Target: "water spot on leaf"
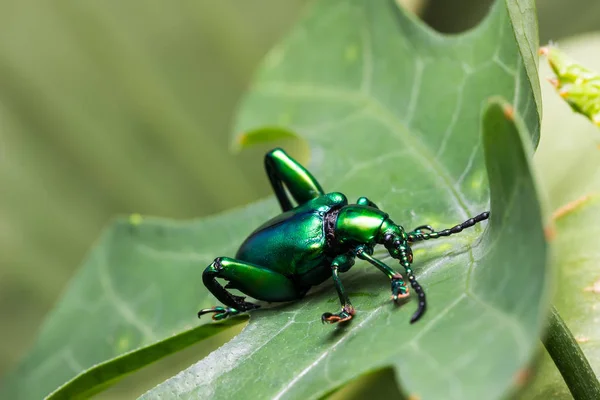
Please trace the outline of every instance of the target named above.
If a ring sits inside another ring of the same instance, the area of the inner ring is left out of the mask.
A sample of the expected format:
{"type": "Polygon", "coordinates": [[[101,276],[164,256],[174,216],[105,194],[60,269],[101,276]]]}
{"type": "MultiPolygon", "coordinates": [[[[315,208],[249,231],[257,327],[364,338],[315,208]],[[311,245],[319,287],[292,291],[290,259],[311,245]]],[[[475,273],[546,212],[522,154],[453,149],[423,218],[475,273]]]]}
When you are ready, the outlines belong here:
{"type": "Polygon", "coordinates": [[[140,225],[143,221],[143,217],[139,214],[135,213],[129,216],[129,223],[134,226],[140,225]]]}
{"type": "Polygon", "coordinates": [[[118,339],[116,343],[116,347],[117,353],[122,353],[126,351],[130,348],[130,337],[126,335],[121,335],[118,339]]]}
{"type": "Polygon", "coordinates": [[[345,50],[344,56],[346,61],[352,63],[356,61],[358,57],[359,52],[359,48],[355,45],[349,45],[345,50]]]}

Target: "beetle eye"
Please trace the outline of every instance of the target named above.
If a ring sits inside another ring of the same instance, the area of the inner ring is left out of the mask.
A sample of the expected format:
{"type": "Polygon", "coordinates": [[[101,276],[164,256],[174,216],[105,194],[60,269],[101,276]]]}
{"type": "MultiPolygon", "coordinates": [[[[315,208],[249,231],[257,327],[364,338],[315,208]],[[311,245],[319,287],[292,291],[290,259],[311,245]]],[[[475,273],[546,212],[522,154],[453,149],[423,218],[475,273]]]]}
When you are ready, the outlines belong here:
{"type": "Polygon", "coordinates": [[[384,244],[386,245],[390,245],[394,239],[394,236],[391,234],[389,233],[384,236],[384,244]]]}

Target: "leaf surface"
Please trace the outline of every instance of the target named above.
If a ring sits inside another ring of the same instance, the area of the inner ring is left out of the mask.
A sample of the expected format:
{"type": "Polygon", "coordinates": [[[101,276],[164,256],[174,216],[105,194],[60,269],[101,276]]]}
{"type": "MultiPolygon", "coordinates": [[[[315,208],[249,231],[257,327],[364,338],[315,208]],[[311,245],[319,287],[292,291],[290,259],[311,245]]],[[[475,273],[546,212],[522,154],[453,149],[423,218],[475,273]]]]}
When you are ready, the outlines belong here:
{"type": "MultiPolygon", "coordinates": [[[[350,325],[333,327],[320,325],[320,314],[338,309],[337,297],[330,282],[317,287],[301,302],[267,307],[252,313],[249,325],[234,340],[147,394],[150,399],[159,395],[191,397],[314,398],[331,391],[352,378],[384,366],[393,366],[404,391],[424,398],[497,398],[508,390],[516,371],[527,361],[536,344],[546,306],[547,262],[541,210],[528,159],[539,136],[538,106],[528,74],[538,68],[520,53],[537,46],[535,39],[512,26],[531,19],[531,2],[497,2],[482,25],[467,33],[448,37],[436,34],[386,0],[368,1],[316,1],[301,23],[284,42],[270,52],[241,108],[236,132],[258,132],[261,128],[278,126],[305,139],[312,152],[308,166],[327,191],[342,191],[352,200],[366,195],[408,229],[426,223],[442,230],[490,208],[489,174],[492,216],[486,235],[484,223],[453,237],[416,246],[414,269],[428,295],[429,307],[424,319],[411,326],[408,322],[415,306],[413,301],[398,307],[390,302],[389,280],[362,262],[341,277],[359,313],[350,325]],[[500,100],[488,103],[491,96],[505,97],[514,107],[500,100]]],[[[8,385],[9,392],[36,399],[96,363],[154,343],[197,324],[195,311],[216,301],[201,285],[201,272],[216,256],[232,256],[243,239],[257,226],[278,212],[274,199],[202,220],[180,223],[151,219],[120,220],[110,227],[47,322],[34,349],[8,385]]],[[[392,262],[381,250],[375,254],[386,262],[392,262]]]]}
{"type": "MultiPolygon", "coordinates": [[[[311,169],[329,190],[342,190],[353,199],[366,194],[407,227],[430,221],[436,227],[461,221],[486,207],[487,188],[479,140],[479,122],[488,96],[498,92],[512,99],[527,99],[519,109],[534,132],[538,131],[534,103],[522,63],[515,61],[513,73],[504,58],[511,51],[497,48],[499,28],[509,21],[502,3],[497,4],[490,16],[477,30],[456,38],[437,37],[381,1],[378,9],[362,7],[361,1],[346,5],[321,2],[284,44],[272,51],[242,109],[238,131],[245,132],[276,121],[306,137],[312,149],[311,169]],[[302,58],[309,50],[320,56],[311,61],[302,58]],[[482,45],[493,37],[494,45],[482,45]],[[510,79],[504,87],[501,76],[510,79]],[[484,48],[486,55],[476,53],[484,48]]],[[[496,216],[502,228],[471,248],[476,232],[420,248],[414,256],[420,258],[420,279],[429,282],[430,314],[435,315],[429,323],[407,325],[412,306],[395,309],[390,303],[386,283],[377,272],[359,266],[342,278],[349,291],[361,296],[354,302],[360,314],[350,327],[325,332],[317,319],[321,312],[336,310],[336,296],[331,286],[316,290],[302,303],[254,313],[249,326],[237,338],[202,361],[147,394],[148,398],[167,394],[188,397],[232,397],[240,395],[275,398],[303,398],[321,395],[359,374],[388,365],[395,365],[398,378],[407,392],[427,398],[456,398],[500,395],[506,389],[518,365],[526,360],[535,338],[523,339],[538,326],[544,303],[542,293],[546,281],[545,248],[539,210],[527,160],[530,154],[522,145],[514,127],[504,126],[497,108],[492,108],[486,121],[489,137],[488,154],[495,191],[496,216]],[[508,363],[498,367],[494,357],[501,357],[508,363]],[[519,255],[526,241],[528,253],[519,255]]],[[[514,57],[519,60],[514,41],[509,37],[514,57]]]]}

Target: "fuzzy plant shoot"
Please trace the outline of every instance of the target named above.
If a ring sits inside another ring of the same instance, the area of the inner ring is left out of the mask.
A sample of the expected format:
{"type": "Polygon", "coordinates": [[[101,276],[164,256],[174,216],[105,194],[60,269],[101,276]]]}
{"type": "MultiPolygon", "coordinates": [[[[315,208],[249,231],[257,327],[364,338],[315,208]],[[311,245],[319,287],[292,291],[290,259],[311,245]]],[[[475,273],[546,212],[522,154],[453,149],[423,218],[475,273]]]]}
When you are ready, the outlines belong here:
{"type": "Polygon", "coordinates": [[[540,54],[546,56],[550,66],[557,76],[548,80],[556,89],[560,95],[574,111],[583,115],[592,121],[595,125],[600,127],[600,74],[585,67],[569,57],[554,45],[551,44],[540,49],[540,54]]]}

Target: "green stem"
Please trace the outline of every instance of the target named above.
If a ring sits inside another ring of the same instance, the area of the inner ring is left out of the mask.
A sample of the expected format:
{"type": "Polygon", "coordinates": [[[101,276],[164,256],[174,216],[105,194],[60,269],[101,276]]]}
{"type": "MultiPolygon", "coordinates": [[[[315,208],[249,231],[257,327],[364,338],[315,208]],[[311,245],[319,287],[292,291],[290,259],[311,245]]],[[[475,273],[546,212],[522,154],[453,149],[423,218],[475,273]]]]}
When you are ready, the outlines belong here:
{"type": "Polygon", "coordinates": [[[546,349],[552,358],[575,400],[600,399],[600,383],[596,377],[594,372],[583,352],[579,346],[576,340],[560,316],[557,310],[552,306],[548,318],[548,328],[544,342],[546,349]]]}

